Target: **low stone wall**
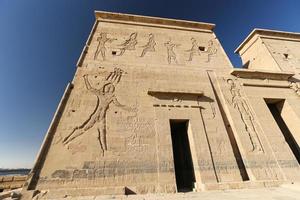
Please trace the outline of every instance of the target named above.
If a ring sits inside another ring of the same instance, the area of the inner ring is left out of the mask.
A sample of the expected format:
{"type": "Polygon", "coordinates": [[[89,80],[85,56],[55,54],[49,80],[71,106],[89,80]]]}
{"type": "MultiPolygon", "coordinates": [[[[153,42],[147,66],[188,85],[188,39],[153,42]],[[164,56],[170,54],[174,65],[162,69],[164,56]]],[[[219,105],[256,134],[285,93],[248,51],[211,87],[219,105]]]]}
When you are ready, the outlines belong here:
{"type": "Polygon", "coordinates": [[[15,189],[20,188],[23,186],[27,178],[27,176],[0,176],[0,192],[3,191],[15,189]]]}

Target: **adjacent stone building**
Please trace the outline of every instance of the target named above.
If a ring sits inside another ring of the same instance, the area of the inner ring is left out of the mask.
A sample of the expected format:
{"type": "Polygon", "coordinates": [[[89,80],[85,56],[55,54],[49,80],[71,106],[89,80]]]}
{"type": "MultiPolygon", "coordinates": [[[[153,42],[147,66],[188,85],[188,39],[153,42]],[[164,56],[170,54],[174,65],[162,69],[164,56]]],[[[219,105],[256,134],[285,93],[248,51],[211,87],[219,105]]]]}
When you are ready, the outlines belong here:
{"type": "Polygon", "coordinates": [[[96,21],[78,62],[74,79],[67,87],[53,119],[27,183],[23,190],[23,198],[48,196],[56,197],[90,195],[115,194],[170,193],[178,192],[274,186],[286,182],[300,181],[300,92],[298,80],[300,69],[300,34],[266,30],[255,29],[236,50],[243,60],[243,69],[234,69],[213,31],[214,24],[103,12],[95,12],[96,21]]]}

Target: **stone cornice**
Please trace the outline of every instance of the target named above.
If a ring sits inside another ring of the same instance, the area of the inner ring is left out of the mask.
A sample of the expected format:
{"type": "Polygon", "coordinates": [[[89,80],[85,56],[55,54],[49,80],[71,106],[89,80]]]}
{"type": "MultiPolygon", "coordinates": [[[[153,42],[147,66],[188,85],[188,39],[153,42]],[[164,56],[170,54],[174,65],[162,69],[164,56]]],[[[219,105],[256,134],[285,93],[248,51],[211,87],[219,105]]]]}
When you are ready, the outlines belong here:
{"type": "Polygon", "coordinates": [[[300,33],[292,32],[277,31],[273,30],[263,29],[254,29],[247,37],[237,48],[235,51],[235,53],[239,53],[241,50],[253,37],[258,36],[264,38],[280,39],[291,40],[295,40],[300,41],[300,33]]]}
{"type": "Polygon", "coordinates": [[[128,14],[115,13],[109,12],[99,11],[95,11],[95,14],[96,20],[101,21],[107,21],[112,22],[129,24],[144,25],[162,27],[170,28],[185,29],[190,30],[212,32],[215,26],[214,24],[191,21],[172,19],[163,18],[155,17],[143,16],[128,14]]]}
{"type": "Polygon", "coordinates": [[[280,80],[287,80],[296,74],[292,73],[293,72],[281,72],[267,71],[263,71],[244,69],[234,69],[229,73],[239,78],[254,79],[261,79],[280,80]]]}

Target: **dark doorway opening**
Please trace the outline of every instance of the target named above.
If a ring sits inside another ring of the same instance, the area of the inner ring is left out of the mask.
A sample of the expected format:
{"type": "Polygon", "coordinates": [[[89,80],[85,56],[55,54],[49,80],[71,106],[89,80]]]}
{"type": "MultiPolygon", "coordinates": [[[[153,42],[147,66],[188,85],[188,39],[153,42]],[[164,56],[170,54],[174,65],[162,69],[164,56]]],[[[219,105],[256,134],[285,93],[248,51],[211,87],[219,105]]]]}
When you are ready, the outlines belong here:
{"type": "Polygon", "coordinates": [[[273,116],[283,135],[286,141],[294,155],[300,165],[300,150],[299,146],[295,140],[293,136],[293,135],[285,122],[285,121],[281,114],[281,110],[283,109],[284,105],[284,100],[266,100],[267,105],[273,116]]]}
{"type": "Polygon", "coordinates": [[[188,127],[188,121],[186,120],[170,120],[171,131],[173,151],[173,155],[175,168],[175,174],[176,178],[177,190],[179,192],[185,192],[192,191],[194,187],[195,179],[194,169],[191,154],[187,129],[188,127]]]}

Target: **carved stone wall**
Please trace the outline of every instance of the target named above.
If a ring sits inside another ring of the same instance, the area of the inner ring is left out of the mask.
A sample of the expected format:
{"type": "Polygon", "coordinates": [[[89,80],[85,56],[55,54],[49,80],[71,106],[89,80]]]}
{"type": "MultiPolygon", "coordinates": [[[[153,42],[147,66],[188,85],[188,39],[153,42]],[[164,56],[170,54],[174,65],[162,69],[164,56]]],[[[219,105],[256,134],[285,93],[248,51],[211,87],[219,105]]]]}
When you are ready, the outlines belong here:
{"type": "MultiPolygon", "coordinates": [[[[77,71],[60,104],[34,167],[26,185],[27,191],[39,190],[42,196],[53,195],[61,198],[67,195],[156,193],[177,191],[171,133],[170,120],[188,120],[187,132],[195,176],[194,191],[210,189],[239,188],[249,186],[249,182],[254,185],[272,185],[289,180],[300,180],[298,163],[264,102],[265,98],[283,98],[290,104],[289,109],[295,111],[296,122],[300,114],[298,87],[298,80],[286,80],[290,74],[267,72],[261,73],[249,70],[230,72],[232,67],[220,44],[212,31],[214,25],[201,23],[123,15],[100,12],[94,27],[78,63],[77,71]]],[[[299,136],[295,136],[296,142],[300,142],[299,136]]]]}

